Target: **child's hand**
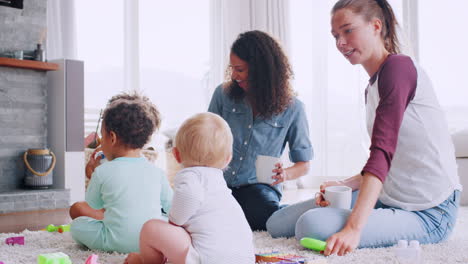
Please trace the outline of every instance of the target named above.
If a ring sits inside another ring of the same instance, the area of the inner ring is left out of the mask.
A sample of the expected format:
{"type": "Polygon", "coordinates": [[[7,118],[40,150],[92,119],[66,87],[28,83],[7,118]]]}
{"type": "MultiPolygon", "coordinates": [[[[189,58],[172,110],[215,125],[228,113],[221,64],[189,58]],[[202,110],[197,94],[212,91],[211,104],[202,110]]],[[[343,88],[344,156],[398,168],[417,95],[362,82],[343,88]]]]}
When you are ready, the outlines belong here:
{"type": "Polygon", "coordinates": [[[102,158],[100,154],[98,157],[95,157],[97,152],[101,151],[101,149],[103,148],[99,147],[95,149],[95,150],[90,156],[90,157],[85,169],[85,173],[87,178],[90,179],[93,172],[94,172],[95,168],[99,166],[102,158]]]}

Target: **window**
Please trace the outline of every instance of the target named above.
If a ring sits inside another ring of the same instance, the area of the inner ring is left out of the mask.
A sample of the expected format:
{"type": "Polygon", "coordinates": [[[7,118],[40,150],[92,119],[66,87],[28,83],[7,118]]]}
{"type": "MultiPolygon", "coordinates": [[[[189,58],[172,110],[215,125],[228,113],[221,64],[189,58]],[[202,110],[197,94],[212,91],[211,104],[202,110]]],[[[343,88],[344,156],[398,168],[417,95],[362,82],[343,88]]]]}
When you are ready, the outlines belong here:
{"type": "Polygon", "coordinates": [[[156,104],[163,116],[163,130],[178,126],[187,118],[197,112],[203,112],[207,110],[211,95],[206,84],[206,80],[209,68],[209,0],[192,1],[188,0],[178,1],[158,1],[146,0],[140,2],[140,67],[141,71],[140,78],[140,89],[156,104]]]}
{"type": "MultiPolygon", "coordinates": [[[[115,1],[107,0],[99,1],[81,0],[76,2],[77,32],[77,42],[78,58],[85,61],[85,119],[97,121],[98,110],[104,108],[109,98],[125,89],[124,80],[125,73],[124,62],[125,54],[133,54],[133,50],[125,50],[124,43],[124,33],[125,23],[135,23],[124,19],[124,4],[138,5],[139,43],[138,52],[140,65],[139,81],[140,86],[135,88],[147,95],[157,106],[163,117],[162,130],[169,129],[177,126],[189,116],[197,112],[206,111],[211,95],[206,85],[207,73],[209,69],[209,0],[191,1],[187,0],[171,1],[158,1],[146,0],[126,2],[122,0],[115,1]]],[[[90,123],[86,128],[87,134],[96,128],[90,123]]]]}
{"type": "Polygon", "coordinates": [[[85,108],[103,108],[109,98],[124,89],[123,82],[123,62],[124,58],[123,37],[123,0],[104,0],[100,1],[84,0],[75,1],[77,34],[77,45],[78,59],[83,60],[85,69],[85,108]]]}
{"type": "Polygon", "coordinates": [[[468,79],[465,78],[467,70],[466,61],[468,61],[468,53],[465,52],[468,41],[468,36],[464,32],[466,28],[466,11],[468,8],[468,1],[464,0],[451,0],[449,4],[444,4],[436,0],[424,0],[424,3],[420,2],[419,9],[419,51],[420,64],[425,69],[432,81],[440,103],[446,114],[450,130],[454,131],[458,129],[468,127],[468,79]],[[434,19],[434,14],[437,14],[438,19],[434,19]]]}

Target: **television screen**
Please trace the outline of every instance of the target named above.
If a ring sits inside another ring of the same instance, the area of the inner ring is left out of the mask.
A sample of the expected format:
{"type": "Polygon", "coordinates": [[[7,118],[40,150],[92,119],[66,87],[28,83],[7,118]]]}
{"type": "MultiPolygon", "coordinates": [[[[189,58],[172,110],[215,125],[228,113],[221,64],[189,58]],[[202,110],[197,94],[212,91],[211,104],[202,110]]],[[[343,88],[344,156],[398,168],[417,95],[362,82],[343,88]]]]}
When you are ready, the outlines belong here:
{"type": "Polygon", "coordinates": [[[23,9],[23,0],[0,0],[0,6],[6,6],[16,8],[23,9]]]}

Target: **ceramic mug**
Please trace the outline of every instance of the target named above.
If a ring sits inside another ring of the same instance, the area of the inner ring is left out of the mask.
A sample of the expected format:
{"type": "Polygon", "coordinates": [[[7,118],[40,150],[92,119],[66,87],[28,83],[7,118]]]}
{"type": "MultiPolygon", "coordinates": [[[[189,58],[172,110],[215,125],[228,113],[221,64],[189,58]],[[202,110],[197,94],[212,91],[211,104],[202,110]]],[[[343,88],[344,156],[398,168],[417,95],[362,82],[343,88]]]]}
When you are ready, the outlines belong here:
{"type": "Polygon", "coordinates": [[[272,184],[276,180],[271,177],[275,175],[275,173],[271,171],[276,168],[275,164],[280,163],[281,163],[281,159],[278,157],[266,156],[262,155],[258,155],[255,164],[256,170],[257,182],[262,183],[268,184],[272,184]]]}
{"type": "Polygon", "coordinates": [[[325,188],[325,193],[319,192],[315,195],[321,195],[323,199],[330,203],[328,207],[332,208],[351,209],[352,191],[351,187],[345,186],[330,186],[325,188]]]}

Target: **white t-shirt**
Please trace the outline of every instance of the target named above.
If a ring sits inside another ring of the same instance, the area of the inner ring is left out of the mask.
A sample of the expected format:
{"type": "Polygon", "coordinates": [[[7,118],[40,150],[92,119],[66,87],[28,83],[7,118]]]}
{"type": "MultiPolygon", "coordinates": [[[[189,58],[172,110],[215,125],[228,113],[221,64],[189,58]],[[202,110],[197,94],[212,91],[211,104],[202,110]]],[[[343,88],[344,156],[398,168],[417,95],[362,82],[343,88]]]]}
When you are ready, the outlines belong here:
{"type": "Polygon", "coordinates": [[[169,221],[186,229],[192,239],[192,245],[198,253],[203,264],[217,263],[230,264],[250,264],[255,263],[255,257],[251,231],[242,209],[232,195],[224,179],[222,170],[208,167],[192,167],[184,169],[177,173],[174,183],[174,195],[171,209],[169,215],[169,221]]]}
{"type": "Polygon", "coordinates": [[[448,130],[444,114],[438,102],[430,80],[424,71],[407,56],[399,55],[390,55],[382,65],[378,72],[373,76],[367,89],[366,104],[368,130],[372,140],[370,157],[363,171],[370,172],[379,177],[383,182],[383,187],[379,200],[386,205],[412,211],[424,210],[438,205],[448,198],[455,190],[462,190],[458,178],[453,145],[448,130]]]}

